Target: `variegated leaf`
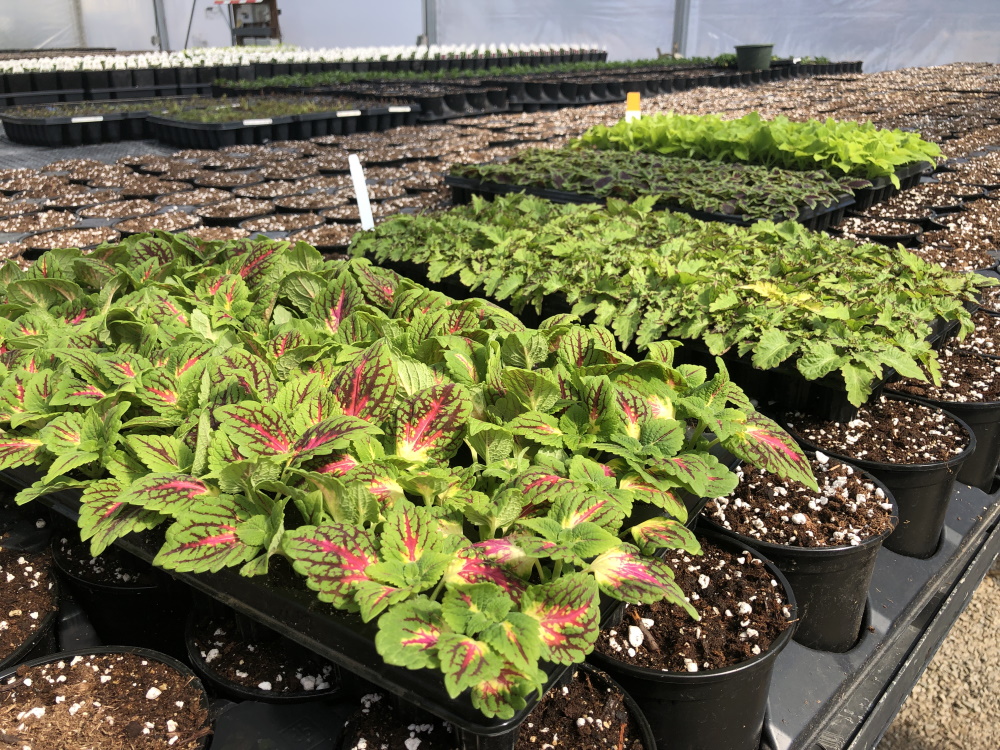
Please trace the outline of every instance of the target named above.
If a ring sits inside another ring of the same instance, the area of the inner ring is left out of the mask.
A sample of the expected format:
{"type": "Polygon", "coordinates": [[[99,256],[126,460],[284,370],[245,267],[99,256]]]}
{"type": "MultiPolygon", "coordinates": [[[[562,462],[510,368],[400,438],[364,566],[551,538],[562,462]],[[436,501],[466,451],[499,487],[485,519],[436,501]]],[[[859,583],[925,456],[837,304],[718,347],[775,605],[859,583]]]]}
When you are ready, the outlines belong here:
{"type": "Polygon", "coordinates": [[[359,417],[376,424],[382,423],[392,413],[398,387],[398,381],[386,344],[380,341],[370,347],[352,360],[339,372],[334,376],[330,389],[341,405],[345,414],[359,417]]]}
{"type": "Polygon", "coordinates": [[[152,510],[124,503],[119,499],[123,491],[122,485],[116,479],[103,479],[90,483],[82,494],[79,523],[82,540],[90,539],[90,552],[95,557],[100,554],[116,540],[134,531],[140,531],[152,528],[169,518],[152,510]]]}
{"type": "Polygon", "coordinates": [[[375,641],[377,650],[387,664],[415,669],[424,668],[437,668],[440,664],[437,653],[439,641],[445,629],[440,604],[422,596],[395,606],[380,618],[378,623],[379,629],[375,641]]]}
{"type": "Polygon", "coordinates": [[[136,481],[123,492],[120,498],[123,502],[151,510],[155,510],[174,517],[195,510],[203,504],[210,504],[218,498],[218,491],[211,487],[204,481],[196,477],[179,473],[166,473],[162,474],[150,474],[136,481]]]}
{"type": "Polygon", "coordinates": [[[404,402],[397,417],[396,438],[396,454],[405,459],[416,462],[424,462],[432,460],[445,460],[454,455],[463,438],[467,423],[472,411],[472,402],[467,390],[456,384],[434,386],[421,391],[404,402]]]}
{"type": "Polygon", "coordinates": [[[675,520],[662,517],[656,517],[643,522],[630,528],[630,532],[636,544],[643,553],[653,555],[658,550],[663,548],[683,550],[691,554],[701,555],[701,547],[693,532],[681,523],[675,520]]]}
{"type": "Polygon", "coordinates": [[[200,502],[196,509],[183,514],[167,530],[165,543],[154,559],[154,564],[169,570],[184,572],[217,572],[223,568],[242,564],[250,561],[261,551],[259,547],[249,545],[241,540],[238,531],[240,525],[254,515],[244,499],[220,495],[209,502],[200,502]]]}
{"type": "Polygon", "coordinates": [[[800,481],[816,491],[818,486],[809,462],[793,439],[775,422],[758,413],[754,412],[747,415],[740,428],[736,429],[732,435],[722,443],[727,450],[748,463],[776,474],[786,479],[800,481]]]}
{"type": "Polygon", "coordinates": [[[283,544],[283,551],[289,556],[296,571],[306,577],[308,586],[317,592],[320,599],[345,609],[352,602],[359,583],[371,580],[366,569],[379,562],[374,544],[368,532],[362,528],[344,524],[330,524],[316,527],[304,526],[286,534],[283,544]]]}
{"type": "Polygon", "coordinates": [[[642,555],[636,547],[624,543],[620,548],[607,551],[591,562],[590,569],[597,584],[602,592],[616,599],[638,604],[666,600],[684,607],[697,619],[697,613],[685,599],[682,591],[673,579],[673,572],[665,562],[657,558],[642,555]]]}
{"type": "Polygon", "coordinates": [[[549,583],[528,587],[520,606],[522,613],[534,619],[539,623],[542,646],[541,652],[542,658],[555,663],[568,665],[580,662],[591,652],[599,632],[598,588],[592,576],[582,573],[572,573],[549,583]]]}

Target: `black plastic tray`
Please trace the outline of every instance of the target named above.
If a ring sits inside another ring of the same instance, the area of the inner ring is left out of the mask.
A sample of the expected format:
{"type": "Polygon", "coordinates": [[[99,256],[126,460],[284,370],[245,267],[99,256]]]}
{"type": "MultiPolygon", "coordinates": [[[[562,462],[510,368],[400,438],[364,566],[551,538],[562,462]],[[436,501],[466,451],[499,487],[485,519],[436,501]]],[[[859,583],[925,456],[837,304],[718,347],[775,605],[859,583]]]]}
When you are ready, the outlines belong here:
{"type": "MultiPolygon", "coordinates": [[[[567,203],[582,204],[593,203],[604,204],[606,199],[590,195],[537,187],[496,183],[451,175],[445,175],[445,184],[451,188],[453,203],[464,204],[471,202],[472,195],[478,195],[491,199],[495,196],[522,192],[541,197],[556,203],[567,203]]],[[[836,203],[811,209],[807,207],[802,208],[795,220],[811,230],[822,230],[843,220],[845,211],[855,205],[852,196],[846,196],[836,203]]],[[[716,221],[743,226],[749,226],[760,219],[746,219],[736,215],[700,211],[669,203],[661,203],[656,207],[686,213],[704,221],[716,221]]]]}
{"type": "Polygon", "coordinates": [[[100,115],[65,117],[29,118],[0,113],[0,120],[8,137],[15,142],[38,146],[57,147],[141,139],[147,137],[146,124],[147,112],[118,112],[100,115]]]}
{"type": "Polygon", "coordinates": [[[930,172],[935,166],[929,162],[912,162],[896,168],[895,173],[900,182],[900,188],[896,188],[888,177],[881,177],[871,180],[872,186],[855,190],[855,210],[860,211],[866,210],[876,203],[884,202],[901,191],[909,189],[918,184],[922,175],[926,172],[930,172]]]}

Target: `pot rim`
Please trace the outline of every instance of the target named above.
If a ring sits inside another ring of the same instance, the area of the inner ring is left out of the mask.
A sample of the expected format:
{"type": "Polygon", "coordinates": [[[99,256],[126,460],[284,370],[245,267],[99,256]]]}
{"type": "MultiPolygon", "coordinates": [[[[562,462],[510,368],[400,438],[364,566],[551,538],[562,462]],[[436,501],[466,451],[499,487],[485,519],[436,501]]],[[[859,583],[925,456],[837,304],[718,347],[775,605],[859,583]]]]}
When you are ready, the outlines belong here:
{"type": "Polygon", "coordinates": [[[881,480],[860,467],[838,458],[837,463],[847,465],[864,475],[865,481],[869,481],[881,489],[892,506],[891,517],[891,527],[878,535],[868,537],[857,545],[847,545],[804,547],[756,539],[726,528],[716,521],[710,515],[700,514],[698,523],[705,522],[714,531],[736,539],[744,544],[751,545],[760,552],[774,551],[785,555],[801,553],[802,557],[845,557],[870,547],[882,544],[897,528],[899,520],[899,508],[894,496],[881,480]]]}
{"type": "Polygon", "coordinates": [[[595,657],[598,663],[605,662],[612,664],[615,669],[628,672],[630,676],[648,680],[688,684],[717,682],[729,679],[737,674],[751,670],[766,661],[776,659],[780,653],[791,641],[799,621],[798,605],[792,587],[780,570],[760,552],[742,544],[737,540],[712,530],[701,534],[704,538],[730,551],[736,551],[749,554],[753,557],[762,561],[768,571],[784,590],[790,614],[788,626],[773,640],[768,649],[748,659],[733,665],[700,671],[695,673],[667,671],[633,665],[596,650],[592,651],[591,656],[595,657]]]}
{"type": "Polygon", "coordinates": [[[943,460],[919,463],[897,463],[874,461],[851,456],[826,449],[800,435],[787,421],[788,415],[781,416],[781,425],[800,445],[809,450],[818,450],[831,457],[868,471],[883,469],[909,470],[923,472],[952,467],[966,461],[976,450],[976,438],[970,427],[961,419],[945,409],[932,406],[912,397],[889,392],[883,394],[888,399],[914,403],[943,413],[958,424],[965,432],[969,442],[961,453],[943,460]]]}

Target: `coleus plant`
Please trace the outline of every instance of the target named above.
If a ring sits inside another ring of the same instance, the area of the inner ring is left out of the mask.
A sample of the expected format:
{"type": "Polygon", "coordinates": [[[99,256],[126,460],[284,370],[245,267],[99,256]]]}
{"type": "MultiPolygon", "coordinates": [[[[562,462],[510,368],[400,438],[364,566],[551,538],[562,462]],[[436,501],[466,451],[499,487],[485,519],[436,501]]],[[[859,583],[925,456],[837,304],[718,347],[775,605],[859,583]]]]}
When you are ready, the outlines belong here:
{"type": "MultiPolygon", "coordinates": [[[[759,219],[796,219],[804,210],[835,205],[851,195],[853,190],[871,185],[869,181],[850,178],[834,178],[822,171],[805,172],[750,165],[717,163],[703,160],[638,152],[628,153],[607,150],[562,148],[558,149],[525,149],[506,162],[453,166],[451,175],[500,185],[577,194],[573,201],[588,197],[603,199],[613,197],[631,201],[646,195],[658,195],[662,206],[685,211],[711,212],[748,221],[759,219]]],[[[553,200],[552,192],[546,192],[543,196],[553,200]]]]}
{"type": "Polygon", "coordinates": [[[266,574],[273,555],[285,556],[324,602],[377,622],[376,648],[388,664],[439,670],[451,696],[466,692],[485,715],[511,717],[545,681],[542,665],[581,662],[597,638],[600,595],[632,602],[665,599],[692,611],[657,551],[699,548],[686,526],[685,496],[720,496],[734,489],[737,479],[713,451],[720,447],[755,465],[814,485],[808,463],[786,433],[756,411],[722,368],[712,378],[700,367],[674,365],[674,342],[657,342],[640,362],[617,350],[611,331],[558,315],[534,330],[485,300],[455,301],[362,260],[327,262],[313,247],[263,240],[202,244],[183,236],[139,235],[84,255],[78,250],[50,251],[24,272],[9,262],[0,272],[0,469],[29,469],[39,478],[16,496],[19,504],[65,489],[80,490],[80,527],[95,556],[121,536],[165,524],[165,540],[154,562],[169,570],[199,573],[237,565],[245,576],[266,574]]]}
{"type": "Polygon", "coordinates": [[[901,184],[894,171],[902,165],[923,162],[933,164],[942,154],[937,144],[924,140],[917,133],[877,128],[870,122],[836,121],[831,119],[795,122],[782,115],[766,121],[755,111],[737,119],[723,119],[719,114],[685,115],[670,112],[656,114],[627,122],[623,120],[610,127],[600,125],[592,127],[570,145],[577,148],[593,148],[633,152],[637,151],[805,170],[823,169],[836,176],[844,175],[867,179],[887,176],[897,188],[901,184]]]}
{"type": "Polygon", "coordinates": [[[939,377],[936,355],[927,339],[936,318],[959,322],[960,337],[971,331],[971,318],[964,306],[987,281],[983,276],[945,271],[902,249],[854,242],[811,231],[794,222],[760,222],[748,227],[700,221],[684,214],[654,210],[658,197],[649,195],[630,204],[610,197],[606,206],[557,204],[525,194],[512,194],[487,202],[474,196],[472,204],[426,216],[397,216],[354,238],[350,252],[380,261],[406,261],[425,265],[432,283],[453,275],[464,287],[510,303],[517,312],[530,304],[540,311],[547,299],[570,303],[572,312],[611,328],[621,343],[645,347],[664,338],[699,339],[714,356],[733,352],[763,370],[792,365],[808,381],[839,373],[851,404],[862,405],[889,367],[909,378],[939,377]]]}

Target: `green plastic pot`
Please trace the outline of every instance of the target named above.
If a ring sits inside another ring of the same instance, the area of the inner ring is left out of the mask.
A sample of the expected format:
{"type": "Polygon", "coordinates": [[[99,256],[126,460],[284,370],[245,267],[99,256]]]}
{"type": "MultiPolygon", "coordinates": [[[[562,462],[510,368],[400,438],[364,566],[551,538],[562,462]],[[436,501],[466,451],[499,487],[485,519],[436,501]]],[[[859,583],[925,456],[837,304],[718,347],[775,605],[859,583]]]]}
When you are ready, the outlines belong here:
{"type": "Polygon", "coordinates": [[[737,59],[737,67],[740,72],[746,72],[770,69],[771,60],[774,44],[754,44],[752,45],[738,45],[735,47],[737,59]]]}

